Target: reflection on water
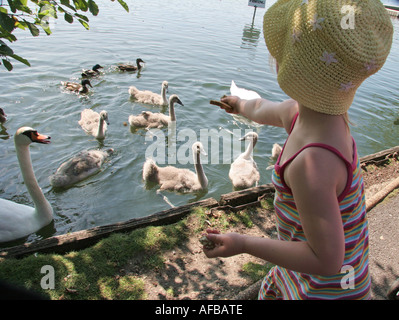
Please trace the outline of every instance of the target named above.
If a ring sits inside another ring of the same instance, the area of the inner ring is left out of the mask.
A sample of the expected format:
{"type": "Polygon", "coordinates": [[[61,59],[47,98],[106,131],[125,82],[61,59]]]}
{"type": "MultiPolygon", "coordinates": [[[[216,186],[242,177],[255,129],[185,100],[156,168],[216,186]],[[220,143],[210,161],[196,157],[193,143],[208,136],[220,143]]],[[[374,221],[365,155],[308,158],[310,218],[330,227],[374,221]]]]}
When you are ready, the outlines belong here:
{"type": "Polygon", "coordinates": [[[6,140],[9,139],[10,136],[8,132],[7,133],[7,128],[2,124],[0,124],[0,139],[6,140]]]}
{"type": "Polygon", "coordinates": [[[244,26],[242,39],[242,43],[241,48],[246,49],[250,49],[258,46],[259,39],[261,33],[261,29],[254,26],[254,24],[248,24],[244,26]]]}

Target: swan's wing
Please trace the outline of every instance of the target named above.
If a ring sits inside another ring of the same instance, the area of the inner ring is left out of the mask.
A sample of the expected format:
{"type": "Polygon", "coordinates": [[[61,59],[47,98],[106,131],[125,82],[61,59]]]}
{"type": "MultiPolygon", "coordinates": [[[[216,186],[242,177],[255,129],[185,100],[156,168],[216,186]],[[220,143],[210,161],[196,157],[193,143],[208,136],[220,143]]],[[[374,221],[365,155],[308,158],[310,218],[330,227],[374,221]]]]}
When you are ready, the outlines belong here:
{"type": "Polygon", "coordinates": [[[7,231],[5,228],[11,228],[14,224],[18,229],[22,223],[23,225],[27,217],[32,215],[36,208],[22,204],[20,204],[10,200],[0,198],[0,220],[1,218],[0,227],[0,234],[7,231]]]}
{"type": "Polygon", "coordinates": [[[63,163],[57,171],[58,172],[68,176],[87,176],[98,170],[101,166],[103,162],[104,158],[95,153],[87,151],[83,151],[74,157],[63,163]]]}
{"type": "Polygon", "coordinates": [[[161,128],[168,125],[169,121],[170,121],[170,117],[165,115],[161,113],[154,113],[146,111],[142,114],[144,119],[141,121],[145,120],[145,126],[150,129],[151,128],[161,128]]]}
{"type": "Polygon", "coordinates": [[[231,84],[230,91],[231,95],[236,96],[240,97],[239,98],[248,100],[261,98],[261,96],[256,92],[252,90],[249,90],[242,88],[237,87],[237,86],[233,80],[231,84]]]}
{"type": "Polygon", "coordinates": [[[234,185],[239,185],[244,183],[244,182],[248,185],[252,185],[260,179],[260,175],[257,166],[256,162],[251,159],[238,158],[237,160],[233,162],[230,168],[229,174],[229,178],[230,178],[234,185]]]}
{"type": "Polygon", "coordinates": [[[158,94],[150,91],[148,90],[143,90],[145,91],[140,91],[136,93],[134,95],[137,100],[143,103],[150,104],[160,104],[162,100],[162,99],[161,95],[158,94]]]}
{"type": "Polygon", "coordinates": [[[91,109],[84,109],[81,113],[81,121],[95,119],[99,119],[100,116],[99,113],[96,112],[91,109]]]}
{"type": "Polygon", "coordinates": [[[149,120],[148,120],[152,113],[148,111],[143,111],[141,114],[137,115],[130,115],[128,119],[129,123],[131,126],[140,127],[147,127],[149,123],[149,120]]]}
{"type": "Polygon", "coordinates": [[[82,180],[96,173],[100,170],[103,163],[109,154],[108,152],[97,150],[92,150],[90,151],[83,151],[78,154],[72,158],[63,163],[57,170],[55,174],[51,177],[52,185],[58,187],[64,187],[73,184],[82,180]]]}
{"type": "Polygon", "coordinates": [[[242,159],[236,159],[240,161],[233,162],[231,166],[231,170],[236,174],[242,176],[250,176],[254,174],[254,172],[258,170],[257,165],[253,159],[246,159],[240,158],[242,159]]]}
{"type": "Polygon", "coordinates": [[[37,215],[35,215],[35,208],[4,199],[0,199],[0,242],[3,242],[17,239],[28,235],[34,232],[40,228],[40,224],[38,224],[38,219],[36,219],[37,215]]]}
{"type": "MultiPolygon", "coordinates": [[[[84,109],[81,114],[81,118],[78,122],[82,129],[87,132],[90,133],[98,128],[99,123],[100,119],[100,115],[96,112],[90,109],[84,109]]],[[[104,127],[105,129],[107,125],[106,122],[104,122],[104,127]]]]}
{"type": "Polygon", "coordinates": [[[199,184],[197,176],[194,172],[188,169],[177,168],[172,166],[168,166],[166,167],[159,167],[158,170],[159,181],[161,190],[171,190],[181,192],[191,191],[196,184],[199,184]]]}

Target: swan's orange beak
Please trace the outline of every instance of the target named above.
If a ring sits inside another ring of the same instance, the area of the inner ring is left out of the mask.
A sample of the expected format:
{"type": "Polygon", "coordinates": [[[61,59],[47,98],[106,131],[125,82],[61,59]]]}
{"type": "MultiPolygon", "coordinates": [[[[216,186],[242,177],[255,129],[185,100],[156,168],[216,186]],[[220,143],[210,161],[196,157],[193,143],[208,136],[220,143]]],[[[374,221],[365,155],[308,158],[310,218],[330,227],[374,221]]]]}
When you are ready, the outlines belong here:
{"type": "Polygon", "coordinates": [[[31,134],[31,140],[34,142],[45,144],[49,144],[50,142],[51,137],[46,135],[43,135],[37,132],[38,131],[33,131],[31,134]]]}

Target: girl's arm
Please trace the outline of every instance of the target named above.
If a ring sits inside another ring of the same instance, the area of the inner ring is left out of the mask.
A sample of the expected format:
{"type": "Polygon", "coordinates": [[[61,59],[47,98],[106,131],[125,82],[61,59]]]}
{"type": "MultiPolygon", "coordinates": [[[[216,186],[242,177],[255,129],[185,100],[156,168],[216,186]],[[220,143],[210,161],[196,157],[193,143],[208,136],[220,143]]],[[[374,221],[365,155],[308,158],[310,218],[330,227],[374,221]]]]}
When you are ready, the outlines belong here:
{"type": "Polygon", "coordinates": [[[329,276],[339,272],[344,259],[345,249],[345,240],[340,211],[337,199],[337,187],[339,179],[346,178],[347,171],[342,161],[331,152],[318,148],[309,148],[301,153],[293,163],[288,167],[290,179],[288,181],[296,202],[305,236],[307,241],[286,241],[242,235],[234,233],[226,234],[219,234],[213,231],[209,231],[208,238],[217,245],[214,250],[203,250],[208,257],[226,257],[242,253],[247,253],[288,269],[300,272],[329,276]]]}
{"type": "Polygon", "coordinates": [[[281,102],[273,102],[266,99],[257,99],[249,100],[241,99],[236,96],[228,96],[221,99],[221,101],[228,104],[232,107],[233,111],[228,113],[240,114],[248,119],[256,122],[262,124],[270,125],[280,127],[284,127],[288,133],[289,132],[293,118],[298,111],[298,103],[292,99],[281,102]]]}

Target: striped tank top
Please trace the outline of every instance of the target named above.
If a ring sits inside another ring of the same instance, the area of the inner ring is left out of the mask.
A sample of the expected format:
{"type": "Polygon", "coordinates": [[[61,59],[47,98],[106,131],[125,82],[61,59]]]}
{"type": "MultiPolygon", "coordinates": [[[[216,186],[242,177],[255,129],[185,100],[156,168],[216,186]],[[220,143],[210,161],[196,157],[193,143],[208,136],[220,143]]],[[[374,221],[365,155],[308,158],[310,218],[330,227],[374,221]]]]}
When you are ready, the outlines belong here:
{"type": "MultiPolygon", "coordinates": [[[[340,272],[332,276],[321,276],[297,272],[278,266],[274,266],[263,280],[259,293],[258,299],[281,299],[292,300],[315,299],[370,299],[370,279],[368,267],[368,224],[366,214],[364,188],[359,159],[357,153],[356,144],[353,139],[354,157],[352,164],[346,160],[338,150],[328,145],[316,143],[310,144],[305,146],[280,166],[280,159],[282,151],[273,171],[272,180],[276,191],[274,201],[277,227],[279,240],[288,241],[307,241],[301,225],[300,219],[291,190],[284,182],[283,177],[284,169],[303,150],[310,147],[324,148],[334,153],[345,162],[348,170],[347,186],[338,199],[345,235],[345,255],[343,264],[340,272]]],[[[295,118],[291,130],[295,123],[295,118]]]]}

